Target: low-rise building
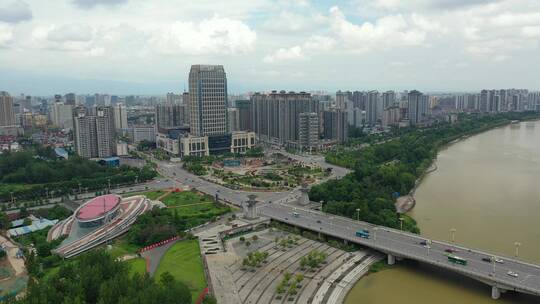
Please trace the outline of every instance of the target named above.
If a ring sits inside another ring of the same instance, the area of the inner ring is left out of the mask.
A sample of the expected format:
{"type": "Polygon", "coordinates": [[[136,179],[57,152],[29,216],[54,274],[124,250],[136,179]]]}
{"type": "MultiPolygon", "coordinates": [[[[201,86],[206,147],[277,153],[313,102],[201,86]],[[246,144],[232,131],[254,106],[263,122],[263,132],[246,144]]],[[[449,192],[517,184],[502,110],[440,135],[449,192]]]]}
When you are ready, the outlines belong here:
{"type": "Polygon", "coordinates": [[[179,153],[181,157],[190,156],[209,156],[209,145],[207,136],[194,136],[188,135],[180,138],[179,153]]]}
{"type": "Polygon", "coordinates": [[[244,153],[255,146],[255,133],[253,132],[248,132],[243,131],[239,132],[233,132],[232,134],[231,147],[231,153],[244,153]]]}

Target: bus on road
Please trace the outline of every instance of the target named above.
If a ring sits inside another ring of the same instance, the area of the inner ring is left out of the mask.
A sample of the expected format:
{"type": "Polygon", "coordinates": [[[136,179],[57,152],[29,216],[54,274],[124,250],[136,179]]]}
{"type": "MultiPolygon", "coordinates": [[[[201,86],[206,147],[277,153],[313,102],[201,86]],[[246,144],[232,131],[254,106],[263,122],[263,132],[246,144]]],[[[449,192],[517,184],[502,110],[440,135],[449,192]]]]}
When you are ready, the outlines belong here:
{"type": "Polygon", "coordinates": [[[447,257],[449,262],[456,264],[463,265],[467,265],[467,260],[464,259],[454,255],[450,254],[448,254],[447,257]]]}

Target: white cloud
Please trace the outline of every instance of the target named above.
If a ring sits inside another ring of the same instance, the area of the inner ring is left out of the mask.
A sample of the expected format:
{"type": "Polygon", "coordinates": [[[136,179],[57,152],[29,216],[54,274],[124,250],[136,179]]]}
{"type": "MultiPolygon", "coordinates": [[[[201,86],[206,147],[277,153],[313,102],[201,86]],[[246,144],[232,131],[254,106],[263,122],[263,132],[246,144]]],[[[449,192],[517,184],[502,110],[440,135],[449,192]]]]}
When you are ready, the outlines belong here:
{"type": "Polygon", "coordinates": [[[150,44],[158,49],[159,52],[166,54],[189,54],[193,55],[212,54],[234,54],[245,53],[252,50],[255,44],[257,37],[256,33],[241,21],[214,16],[213,18],[204,20],[199,23],[189,22],[176,22],[170,25],[162,26],[153,29],[150,44]]]}
{"type": "Polygon", "coordinates": [[[267,63],[279,63],[283,61],[300,60],[305,58],[302,48],[299,46],[294,46],[290,48],[281,48],[276,51],[272,54],[268,55],[264,57],[263,61],[267,63]]]}
{"type": "Polygon", "coordinates": [[[333,49],[336,44],[336,40],[330,37],[318,35],[313,35],[304,43],[304,47],[307,49],[319,51],[328,51],[332,49],[333,49]]]}
{"type": "Polygon", "coordinates": [[[310,30],[314,27],[317,22],[317,16],[308,16],[301,14],[294,13],[289,11],[282,11],[279,15],[270,17],[263,23],[263,27],[267,30],[271,32],[288,33],[301,31],[310,30]]]}
{"type": "Polygon", "coordinates": [[[129,1],[127,0],[73,0],[73,3],[77,6],[84,9],[90,9],[100,5],[107,6],[114,6],[126,3],[129,1]]]}
{"type": "Polygon", "coordinates": [[[0,24],[0,48],[5,48],[9,47],[9,43],[12,41],[13,37],[13,33],[11,28],[7,25],[0,24]]]}
{"type": "Polygon", "coordinates": [[[366,22],[359,25],[348,21],[344,15],[338,7],[331,7],[330,12],[332,29],[345,45],[348,45],[351,51],[363,51],[400,46],[413,46],[422,45],[426,38],[426,32],[420,28],[411,25],[401,14],[394,15],[390,15],[377,19],[376,23],[366,22]]]}
{"type": "Polygon", "coordinates": [[[105,50],[102,46],[98,46],[95,35],[96,30],[87,25],[79,24],[65,24],[67,25],[55,26],[43,26],[35,28],[32,34],[32,44],[35,48],[78,53],[84,55],[93,56],[104,55],[105,50]]]}
{"type": "Polygon", "coordinates": [[[32,12],[28,4],[21,0],[17,0],[11,1],[7,0],[7,1],[0,5],[0,21],[11,23],[16,23],[32,19],[32,12]]]}

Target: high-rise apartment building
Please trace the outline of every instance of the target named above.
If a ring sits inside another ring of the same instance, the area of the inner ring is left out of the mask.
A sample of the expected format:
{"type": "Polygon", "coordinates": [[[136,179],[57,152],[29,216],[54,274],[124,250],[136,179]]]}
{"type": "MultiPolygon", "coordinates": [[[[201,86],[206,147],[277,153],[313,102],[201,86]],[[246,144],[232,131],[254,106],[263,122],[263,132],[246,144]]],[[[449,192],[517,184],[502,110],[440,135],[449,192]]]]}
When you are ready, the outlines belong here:
{"type": "Polygon", "coordinates": [[[429,110],[429,96],[422,93],[416,90],[408,92],[408,116],[411,127],[424,122],[427,121],[429,110]]]}
{"type": "Polygon", "coordinates": [[[111,107],[96,107],[95,111],[91,111],[84,107],[76,107],[73,112],[74,137],[77,154],[83,157],[90,158],[103,158],[113,156],[116,148],[113,110],[111,107]]]}
{"type": "Polygon", "coordinates": [[[184,104],[161,104],[156,106],[156,126],[159,132],[164,133],[166,129],[182,127],[188,124],[185,117],[188,117],[189,112],[188,107],[184,104]]]}
{"type": "Polygon", "coordinates": [[[228,113],[228,130],[231,132],[239,131],[240,129],[240,127],[239,112],[237,108],[229,108],[227,109],[228,113]]]}
{"type": "Polygon", "coordinates": [[[193,65],[190,70],[189,79],[190,113],[190,119],[191,133],[196,136],[206,136],[223,135],[227,133],[227,81],[225,72],[222,65],[193,65]]]}
{"type": "Polygon", "coordinates": [[[396,95],[394,91],[387,91],[382,93],[382,103],[383,109],[386,109],[395,105],[396,99],[396,95]]]}
{"type": "Polygon", "coordinates": [[[336,92],[336,101],[335,106],[340,109],[344,109],[346,108],[348,103],[351,102],[353,102],[353,93],[349,91],[341,92],[343,91],[340,91],[336,92]]]}
{"type": "Polygon", "coordinates": [[[377,124],[380,115],[381,116],[382,115],[379,102],[379,92],[377,91],[371,91],[367,93],[366,106],[366,121],[368,125],[373,125],[377,124]]]}
{"type": "Polygon", "coordinates": [[[0,126],[12,126],[16,125],[16,121],[13,106],[13,99],[9,94],[9,93],[3,91],[1,92],[0,93],[0,126]]]}
{"type": "Polygon", "coordinates": [[[125,105],[121,103],[117,103],[114,107],[114,126],[116,130],[125,129],[129,128],[128,127],[127,112],[125,105]]]}
{"type": "Polygon", "coordinates": [[[256,93],[251,96],[252,108],[253,130],[260,141],[295,147],[299,145],[299,117],[301,113],[320,113],[318,100],[312,98],[311,94],[304,92],[297,93],[293,92],[278,91],[274,91],[269,94],[264,94],[256,93]]]}
{"type": "Polygon", "coordinates": [[[239,130],[242,131],[251,131],[252,129],[252,116],[251,101],[249,100],[238,100],[234,103],[236,103],[236,108],[238,109],[239,123],[239,130]]]}
{"type": "Polygon", "coordinates": [[[323,134],[325,139],[331,140],[335,140],[340,143],[346,142],[348,138],[348,122],[347,113],[340,109],[331,109],[323,112],[323,134]]]}
{"type": "Polygon", "coordinates": [[[318,149],[319,143],[319,117],[318,113],[314,112],[304,112],[299,114],[299,133],[298,137],[299,149],[314,150],[318,149]]]}
{"type": "Polygon", "coordinates": [[[73,110],[73,106],[70,104],[66,104],[62,102],[56,102],[51,105],[49,111],[50,121],[56,126],[65,129],[73,129],[73,115],[72,117],[73,110]]]}

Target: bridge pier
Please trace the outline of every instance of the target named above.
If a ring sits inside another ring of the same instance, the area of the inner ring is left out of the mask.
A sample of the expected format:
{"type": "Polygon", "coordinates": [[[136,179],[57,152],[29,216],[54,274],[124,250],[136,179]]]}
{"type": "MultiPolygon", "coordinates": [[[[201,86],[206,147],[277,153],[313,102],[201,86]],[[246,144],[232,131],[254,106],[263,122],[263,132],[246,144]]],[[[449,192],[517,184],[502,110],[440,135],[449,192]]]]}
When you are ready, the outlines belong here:
{"type": "Polygon", "coordinates": [[[387,264],[389,265],[393,265],[395,264],[395,260],[396,260],[395,256],[394,256],[390,254],[388,254],[387,257],[387,264]]]}
{"type": "Polygon", "coordinates": [[[498,287],[494,286],[492,286],[492,290],[491,295],[492,299],[496,300],[500,298],[501,291],[500,291],[498,287]]]}

